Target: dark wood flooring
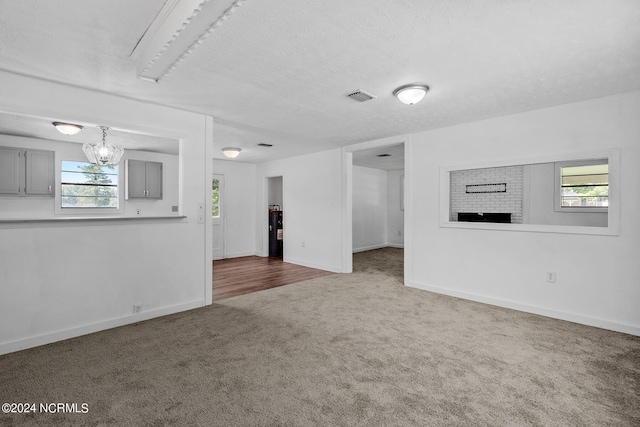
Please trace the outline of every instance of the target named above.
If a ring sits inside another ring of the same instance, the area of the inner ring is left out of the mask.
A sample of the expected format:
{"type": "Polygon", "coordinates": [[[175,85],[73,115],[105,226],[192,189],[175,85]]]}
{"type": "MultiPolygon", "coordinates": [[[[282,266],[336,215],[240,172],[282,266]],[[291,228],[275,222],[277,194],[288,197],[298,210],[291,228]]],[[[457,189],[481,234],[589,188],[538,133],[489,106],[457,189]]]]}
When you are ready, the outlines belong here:
{"type": "Polygon", "coordinates": [[[335,274],[333,272],[305,267],[283,262],[281,257],[265,257],[249,256],[213,261],[213,300],[215,301],[235,296],[272,288],[324,276],[335,274]]]}

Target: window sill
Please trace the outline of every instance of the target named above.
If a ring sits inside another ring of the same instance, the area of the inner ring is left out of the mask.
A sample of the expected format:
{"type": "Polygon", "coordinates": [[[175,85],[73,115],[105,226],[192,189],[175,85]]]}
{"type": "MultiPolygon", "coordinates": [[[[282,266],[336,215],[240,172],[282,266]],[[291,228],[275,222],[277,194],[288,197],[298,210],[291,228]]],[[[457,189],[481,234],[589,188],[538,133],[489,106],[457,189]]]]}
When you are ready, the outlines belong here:
{"type": "Polygon", "coordinates": [[[495,223],[473,222],[440,221],[440,227],[445,228],[472,229],[497,230],[504,231],[529,232],[548,233],[575,234],[613,236],[619,235],[617,228],[610,226],[606,227],[588,226],[545,225],[537,224],[505,224],[495,223]]]}
{"type": "Polygon", "coordinates": [[[119,216],[101,217],[97,216],[87,217],[75,217],[51,218],[41,219],[43,218],[0,219],[0,226],[23,225],[53,225],[58,224],[62,225],[67,224],[80,224],[110,222],[119,222],[123,223],[134,222],[162,222],[169,221],[186,222],[187,216],[179,216],[141,216],[127,217],[119,216]]]}
{"type": "Polygon", "coordinates": [[[597,213],[608,213],[608,207],[581,207],[583,208],[575,207],[564,207],[560,208],[556,207],[554,210],[555,212],[570,213],[592,213],[590,214],[597,213]]]}

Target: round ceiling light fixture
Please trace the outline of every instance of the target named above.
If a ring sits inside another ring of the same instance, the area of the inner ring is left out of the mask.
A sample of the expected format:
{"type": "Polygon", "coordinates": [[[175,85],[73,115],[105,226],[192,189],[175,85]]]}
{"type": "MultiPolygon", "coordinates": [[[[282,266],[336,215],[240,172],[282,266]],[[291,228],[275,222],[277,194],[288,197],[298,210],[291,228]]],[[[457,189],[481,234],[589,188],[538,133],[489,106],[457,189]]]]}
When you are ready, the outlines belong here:
{"type": "Polygon", "coordinates": [[[83,129],[83,126],[75,124],[60,122],[52,122],[52,123],[56,128],[57,130],[63,134],[68,135],[74,135],[78,133],[79,131],[83,129]]]}
{"type": "Polygon", "coordinates": [[[224,155],[228,158],[233,159],[237,157],[240,153],[242,149],[235,147],[226,147],[222,149],[224,155]]]}
{"type": "Polygon", "coordinates": [[[394,90],[393,95],[397,97],[401,102],[408,105],[412,105],[417,103],[422,100],[425,95],[429,90],[429,86],[426,85],[426,84],[415,83],[411,84],[405,85],[394,90]]]}

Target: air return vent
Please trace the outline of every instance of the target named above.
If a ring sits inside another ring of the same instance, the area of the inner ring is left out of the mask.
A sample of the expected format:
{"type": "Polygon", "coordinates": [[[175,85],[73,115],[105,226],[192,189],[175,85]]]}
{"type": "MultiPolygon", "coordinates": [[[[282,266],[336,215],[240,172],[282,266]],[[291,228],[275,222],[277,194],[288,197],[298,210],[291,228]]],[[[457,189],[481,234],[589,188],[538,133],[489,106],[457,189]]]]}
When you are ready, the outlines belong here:
{"type": "Polygon", "coordinates": [[[364,102],[377,98],[375,95],[366,92],[361,90],[357,90],[353,92],[346,95],[348,97],[356,101],[360,102],[364,102]]]}

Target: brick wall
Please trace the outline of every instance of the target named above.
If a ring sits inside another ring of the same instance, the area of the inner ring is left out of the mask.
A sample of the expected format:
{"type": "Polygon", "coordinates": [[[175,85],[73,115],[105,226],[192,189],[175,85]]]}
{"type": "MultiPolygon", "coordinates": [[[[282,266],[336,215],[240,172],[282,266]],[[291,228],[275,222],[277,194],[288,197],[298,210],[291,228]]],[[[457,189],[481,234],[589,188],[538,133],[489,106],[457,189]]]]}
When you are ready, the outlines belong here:
{"type": "Polygon", "coordinates": [[[511,213],[511,223],[522,223],[523,174],[523,166],[509,166],[505,167],[476,169],[452,171],[450,175],[451,192],[450,203],[451,208],[450,215],[450,221],[457,221],[457,212],[480,212],[511,213]],[[466,185],[491,184],[498,184],[506,182],[506,192],[490,193],[466,193],[466,185]]]}

